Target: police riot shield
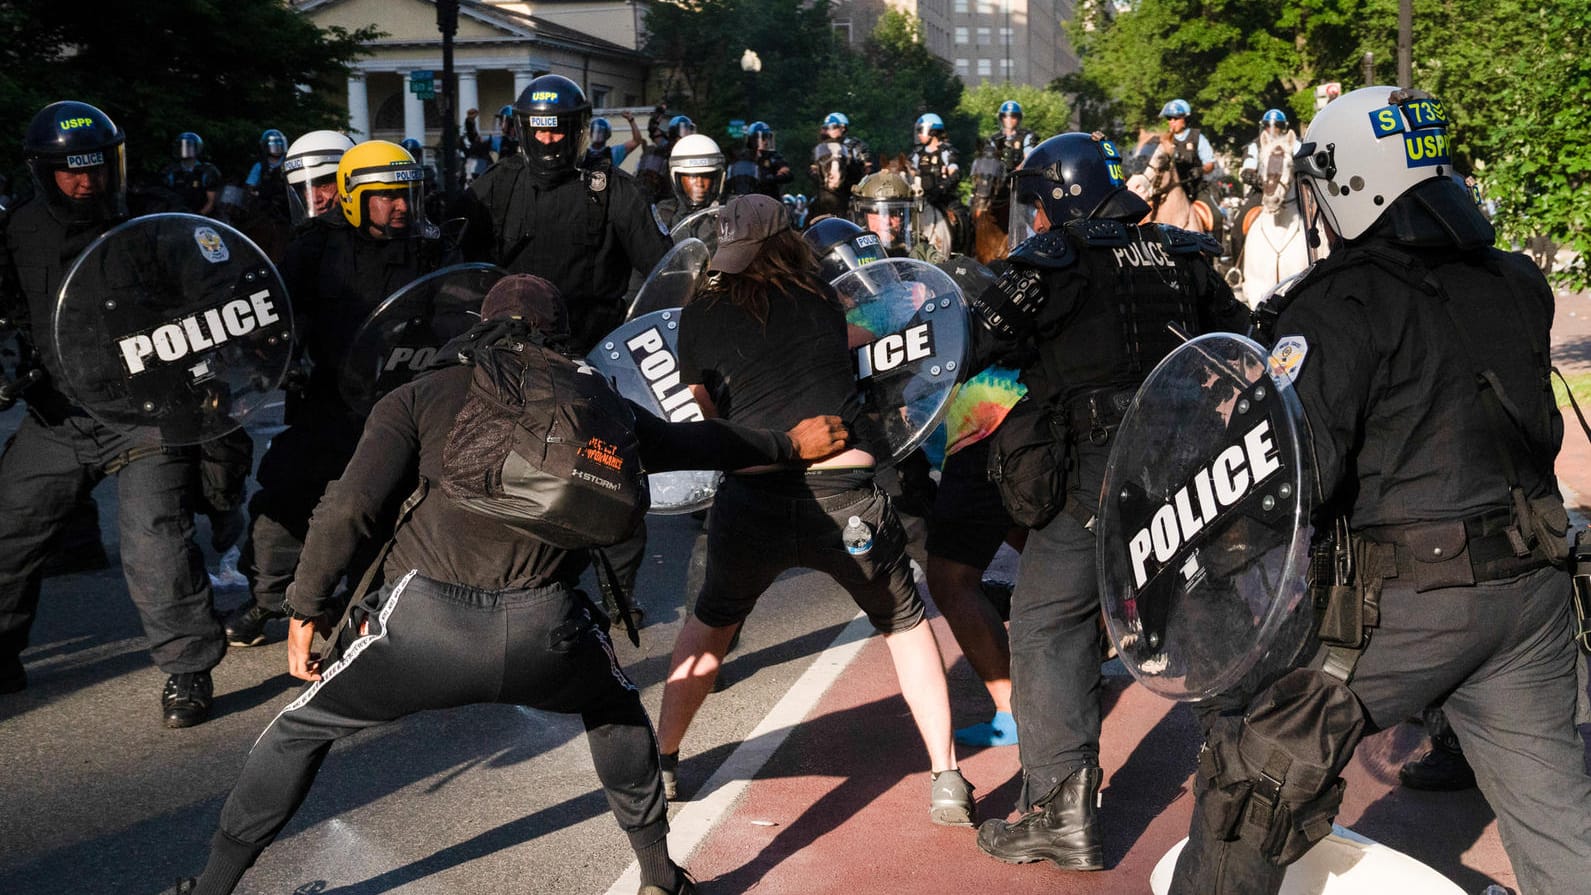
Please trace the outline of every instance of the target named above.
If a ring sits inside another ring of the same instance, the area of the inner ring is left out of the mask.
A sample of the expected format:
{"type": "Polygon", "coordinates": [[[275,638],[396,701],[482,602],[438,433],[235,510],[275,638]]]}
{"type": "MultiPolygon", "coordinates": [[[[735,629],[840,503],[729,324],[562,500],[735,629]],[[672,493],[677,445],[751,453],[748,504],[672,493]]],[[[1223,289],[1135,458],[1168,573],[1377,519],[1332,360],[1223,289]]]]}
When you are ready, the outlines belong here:
{"type": "MultiPolygon", "coordinates": [[[[681,309],[671,308],[645,314],[623,324],[599,342],[587,357],[588,361],[612,381],[621,395],[663,419],[674,422],[704,419],[704,415],[688,386],[682,382],[678,360],[678,331],[681,309]]],[[[721,474],[716,471],[675,471],[648,475],[651,498],[650,512],[668,515],[692,512],[710,505],[721,474]]]]}
{"type": "Polygon", "coordinates": [[[705,245],[709,254],[716,250],[718,243],[718,225],[723,206],[717,204],[694,212],[677,222],[670,231],[670,236],[677,245],[688,239],[697,239],[705,245]]]}
{"type": "Polygon", "coordinates": [[[860,417],[853,422],[852,445],[869,451],[881,465],[893,465],[918,448],[944,417],[954,386],[963,375],[970,341],[969,319],[960,287],[948,274],[928,262],[905,258],[891,258],[870,263],[839,276],[832,284],[845,307],[850,346],[856,371],[860,417]]]}
{"type": "Polygon", "coordinates": [[[685,238],[673,247],[654,267],[633,300],[625,318],[629,320],[665,309],[679,309],[689,302],[706,271],[712,252],[700,239],[685,238]]]}
{"type": "Polygon", "coordinates": [[[93,416],[111,427],[150,435],[168,446],[197,444],[232,432],[263,406],[284,375],[292,353],[293,323],[287,292],[279,274],[260,248],[237,230],[213,219],[189,214],[170,213],[134,218],[101,235],[75,259],[60,287],[51,323],[56,357],[66,393],[93,416]]]}
{"type": "Polygon", "coordinates": [[[345,403],[359,415],[367,414],[381,396],[415,377],[433,361],[440,347],[480,322],[480,311],[485,294],[508,273],[492,264],[468,263],[441,268],[399,289],[377,306],[356,331],[340,370],[338,387],[345,403]]]}
{"type": "Polygon", "coordinates": [[[1300,403],[1286,375],[1272,376],[1268,352],[1250,339],[1231,334],[1210,334],[1191,340],[1168,355],[1144,381],[1113,440],[1096,521],[1097,556],[1107,628],[1123,663],[1149,689],[1174,700],[1195,701],[1224,692],[1246,676],[1292,661],[1313,623],[1313,612],[1305,599],[1315,478],[1300,403]]]}

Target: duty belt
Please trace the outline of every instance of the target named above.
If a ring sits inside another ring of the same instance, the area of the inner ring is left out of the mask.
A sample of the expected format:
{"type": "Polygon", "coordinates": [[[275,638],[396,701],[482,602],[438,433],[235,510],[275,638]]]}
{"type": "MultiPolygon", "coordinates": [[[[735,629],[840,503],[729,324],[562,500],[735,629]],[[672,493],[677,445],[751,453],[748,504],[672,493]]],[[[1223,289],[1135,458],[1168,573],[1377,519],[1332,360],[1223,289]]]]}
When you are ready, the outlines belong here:
{"type": "Polygon", "coordinates": [[[1095,390],[1073,398],[1067,402],[1067,422],[1073,437],[1077,439],[1086,439],[1095,445],[1102,445],[1120,424],[1135,395],[1134,390],[1109,387],[1095,390]]]}
{"type": "Polygon", "coordinates": [[[1508,579],[1550,565],[1550,559],[1539,546],[1520,556],[1508,532],[1514,525],[1513,511],[1500,509],[1464,519],[1366,528],[1357,533],[1368,540],[1394,546],[1397,578],[1414,584],[1417,592],[1443,587],[1462,586],[1508,579]]]}

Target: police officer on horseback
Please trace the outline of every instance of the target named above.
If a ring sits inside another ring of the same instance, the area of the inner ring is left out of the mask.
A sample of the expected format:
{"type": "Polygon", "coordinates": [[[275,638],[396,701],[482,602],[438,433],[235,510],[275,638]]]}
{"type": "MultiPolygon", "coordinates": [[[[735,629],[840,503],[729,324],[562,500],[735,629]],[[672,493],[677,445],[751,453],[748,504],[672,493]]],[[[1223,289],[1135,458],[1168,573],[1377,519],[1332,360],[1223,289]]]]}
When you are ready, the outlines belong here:
{"type": "MultiPolygon", "coordinates": [[[[967,244],[968,210],[960,198],[959,187],[963,175],[956,150],[946,137],[943,118],[933,113],[925,113],[917,119],[914,130],[916,144],[907,162],[913,177],[913,191],[926,205],[938,210],[945,216],[950,233],[950,245],[959,249],[967,244]]],[[[919,238],[928,235],[919,231],[919,238]]]]}
{"type": "Polygon", "coordinates": [[[1002,163],[1005,176],[996,191],[996,199],[1003,199],[1009,196],[1009,176],[1034,149],[1038,142],[1034,131],[1021,126],[1023,111],[1020,103],[1014,100],[1007,100],[1000,105],[998,112],[1000,131],[989,138],[986,147],[994,157],[1002,163]]]}

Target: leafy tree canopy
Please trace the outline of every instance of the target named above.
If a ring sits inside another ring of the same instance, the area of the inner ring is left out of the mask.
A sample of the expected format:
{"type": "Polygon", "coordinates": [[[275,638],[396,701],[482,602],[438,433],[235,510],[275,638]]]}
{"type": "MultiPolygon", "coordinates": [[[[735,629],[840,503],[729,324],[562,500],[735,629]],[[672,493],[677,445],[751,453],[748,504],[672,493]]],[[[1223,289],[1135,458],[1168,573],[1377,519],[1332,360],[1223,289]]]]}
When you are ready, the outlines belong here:
{"type": "MultiPolygon", "coordinates": [[[[1119,131],[1158,126],[1158,109],[1172,97],[1186,98],[1217,149],[1235,149],[1252,138],[1264,108],[1280,107],[1301,127],[1314,115],[1314,85],[1336,80],[1346,92],[1366,84],[1361,60],[1372,54],[1372,80],[1386,85],[1396,81],[1397,0],[1137,0],[1130,10],[1071,31],[1084,63],[1082,72],[1059,80],[1054,87],[1076,98],[1087,128],[1113,118],[1119,131]]],[[[1591,255],[1591,144],[1583,139],[1591,128],[1591,57],[1581,50],[1591,38],[1591,0],[1562,0],[1548,5],[1516,0],[1413,0],[1413,84],[1442,98],[1452,118],[1458,168],[1478,174],[1486,195],[1497,203],[1496,222],[1507,241],[1542,234],[1591,255]]],[[[1568,279],[1578,285],[1591,282],[1583,264],[1568,279]]]]}
{"type": "Polygon", "coordinates": [[[190,129],[204,137],[207,157],[229,178],[241,178],[256,159],[258,136],[272,126],[292,137],[311,129],[345,127],[347,119],[340,103],[348,63],[363,52],[359,45],[380,35],[374,30],[321,29],[280,0],[140,0],[84,6],[41,0],[9,0],[0,6],[0,119],[16,123],[11,141],[0,143],[0,171],[22,171],[19,133],[42,106],[64,99],[82,100],[105,110],[128,135],[129,174],[156,172],[169,161],[175,135],[190,129]]]}
{"type": "Polygon", "coordinates": [[[1021,105],[1023,112],[1022,126],[1032,130],[1039,140],[1072,130],[1070,104],[1064,96],[1055,91],[1028,85],[988,82],[976,87],[967,88],[961,98],[960,111],[975,119],[979,135],[985,138],[999,131],[998,108],[1005,100],[1014,100],[1021,105]]]}

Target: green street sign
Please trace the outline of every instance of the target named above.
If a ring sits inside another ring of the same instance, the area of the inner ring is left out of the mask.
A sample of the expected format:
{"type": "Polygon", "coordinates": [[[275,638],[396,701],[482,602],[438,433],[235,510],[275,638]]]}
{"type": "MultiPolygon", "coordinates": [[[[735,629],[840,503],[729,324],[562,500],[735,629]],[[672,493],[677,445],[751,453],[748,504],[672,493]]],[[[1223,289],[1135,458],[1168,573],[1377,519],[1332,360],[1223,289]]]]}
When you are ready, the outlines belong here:
{"type": "Polygon", "coordinates": [[[746,124],[745,120],[737,119],[733,119],[728,122],[728,135],[732,138],[738,139],[743,137],[746,124]]]}
{"type": "Polygon", "coordinates": [[[433,99],[435,90],[434,73],[430,71],[411,71],[409,75],[409,92],[419,95],[422,99],[433,99]]]}

